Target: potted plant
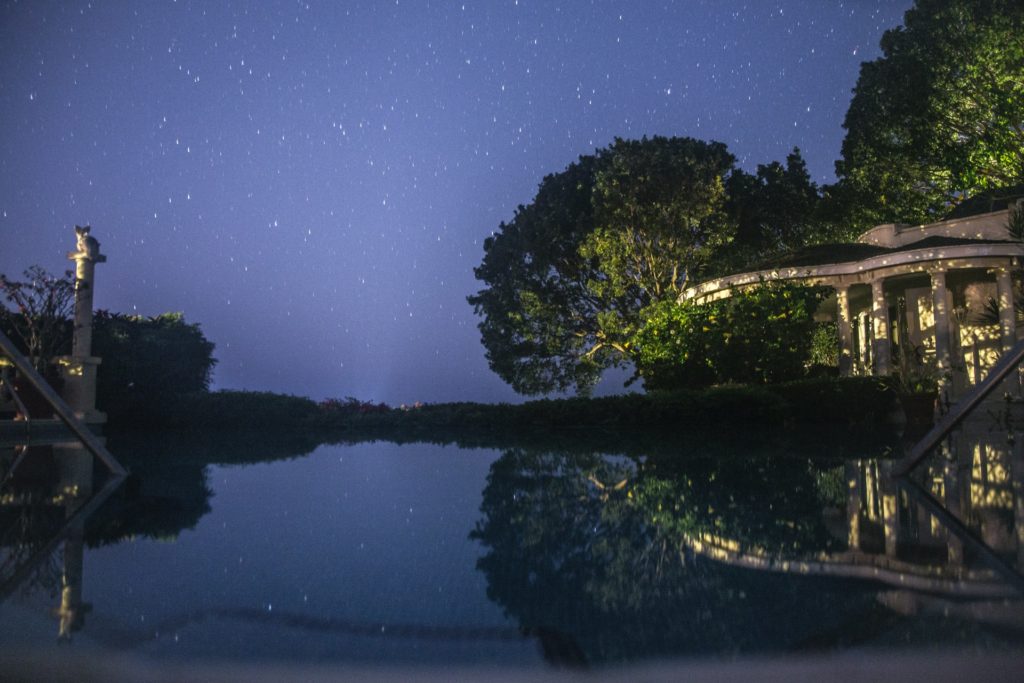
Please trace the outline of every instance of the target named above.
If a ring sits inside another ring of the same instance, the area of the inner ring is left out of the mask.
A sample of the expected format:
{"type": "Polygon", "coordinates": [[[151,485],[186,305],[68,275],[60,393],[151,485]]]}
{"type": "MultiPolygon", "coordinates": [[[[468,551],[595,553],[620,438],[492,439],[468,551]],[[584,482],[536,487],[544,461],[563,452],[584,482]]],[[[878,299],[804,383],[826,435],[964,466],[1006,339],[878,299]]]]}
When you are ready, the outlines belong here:
{"type": "Polygon", "coordinates": [[[895,374],[896,387],[907,421],[907,427],[911,429],[929,427],[934,423],[935,403],[937,399],[941,373],[925,356],[921,347],[908,343],[909,348],[896,350],[897,370],[895,374]]]}

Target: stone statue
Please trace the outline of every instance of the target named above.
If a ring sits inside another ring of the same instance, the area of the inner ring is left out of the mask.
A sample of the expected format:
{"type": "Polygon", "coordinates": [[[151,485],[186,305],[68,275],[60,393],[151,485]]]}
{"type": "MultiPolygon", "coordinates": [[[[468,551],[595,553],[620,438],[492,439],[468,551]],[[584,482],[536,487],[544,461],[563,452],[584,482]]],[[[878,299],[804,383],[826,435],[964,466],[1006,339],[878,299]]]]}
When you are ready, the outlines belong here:
{"type": "Polygon", "coordinates": [[[83,253],[91,260],[98,260],[100,253],[99,248],[101,247],[97,239],[89,235],[92,226],[77,226],[76,224],[75,229],[77,237],[77,248],[79,253],[83,253]]]}

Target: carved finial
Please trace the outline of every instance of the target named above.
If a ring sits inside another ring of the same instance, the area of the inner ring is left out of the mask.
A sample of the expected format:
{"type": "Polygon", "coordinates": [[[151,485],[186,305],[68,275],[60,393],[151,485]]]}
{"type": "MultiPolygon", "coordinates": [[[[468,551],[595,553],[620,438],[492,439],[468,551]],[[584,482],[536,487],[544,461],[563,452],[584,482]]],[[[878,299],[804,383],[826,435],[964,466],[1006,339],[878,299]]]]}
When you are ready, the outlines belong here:
{"type": "Polygon", "coordinates": [[[77,240],[77,252],[73,254],[69,254],[69,258],[80,258],[84,255],[85,258],[94,262],[104,262],[107,258],[100,253],[100,243],[93,237],[89,234],[91,230],[91,226],[80,226],[76,225],[75,229],[77,240]]]}

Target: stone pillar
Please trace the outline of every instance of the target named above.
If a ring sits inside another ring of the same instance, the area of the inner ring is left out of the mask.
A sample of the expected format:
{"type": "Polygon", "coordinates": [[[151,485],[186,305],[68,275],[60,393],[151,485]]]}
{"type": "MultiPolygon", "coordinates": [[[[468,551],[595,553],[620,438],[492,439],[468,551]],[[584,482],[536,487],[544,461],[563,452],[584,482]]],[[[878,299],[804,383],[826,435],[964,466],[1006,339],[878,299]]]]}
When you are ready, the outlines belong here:
{"type": "Polygon", "coordinates": [[[889,323],[888,306],[885,298],[882,278],[872,280],[872,321],[873,333],[872,346],[874,365],[874,374],[884,376],[890,374],[891,366],[891,351],[889,337],[889,323]]]}
{"type": "Polygon", "coordinates": [[[857,331],[859,342],[859,369],[858,374],[865,374],[870,372],[871,364],[871,325],[870,316],[864,312],[860,312],[857,317],[857,331]]]}
{"type": "Polygon", "coordinates": [[[1014,297],[1011,274],[1009,269],[1005,267],[996,269],[996,278],[998,305],[1001,331],[1002,350],[1005,352],[1011,349],[1016,343],[1016,319],[1014,297]]]}
{"type": "Polygon", "coordinates": [[[936,364],[939,375],[938,385],[940,396],[946,394],[952,375],[952,362],[950,348],[950,340],[952,332],[945,271],[939,270],[930,273],[931,279],[932,304],[934,323],[934,336],[936,364]]]}
{"type": "Polygon", "coordinates": [[[849,286],[836,286],[837,302],[837,317],[839,341],[839,374],[844,377],[853,375],[853,328],[851,320],[849,301],[849,286]]]}
{"type": "Polygon", "coordinates": [[[106,262],[106,256],[99,253],[99,242],[89,235],[89,229],[76,226],[77,240],[76,251],[67,253],[68,259],[74,261],[76,278],[75,287],[74,335],[71,355],[59,359],[63,369],[64,382],[63,397],[79,418],[88,423],[103,423],[106,417],[95,409],[96,371],[101,360],[91,354],[94,278],[95,264],[106,262]]]}

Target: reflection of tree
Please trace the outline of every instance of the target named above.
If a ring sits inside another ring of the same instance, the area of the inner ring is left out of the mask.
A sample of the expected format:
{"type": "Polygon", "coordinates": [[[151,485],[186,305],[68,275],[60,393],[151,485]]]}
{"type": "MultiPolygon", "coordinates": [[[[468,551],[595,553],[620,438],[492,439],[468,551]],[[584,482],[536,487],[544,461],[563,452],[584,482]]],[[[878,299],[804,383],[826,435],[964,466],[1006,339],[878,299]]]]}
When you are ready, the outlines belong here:
{"type": "Polygon", "coordinates": [[[111,440],[110,448],[131,473],[124,486],[90,520],[87,536],[90,545],[112,544],[130,536],[145,536],[153,538],[174,538],[183,530],[193,528],[210,509],[211,490],[207,481],[207,470],[209,465],[244,464],[289,459],[304,456],[316,448],[317,442],[303,435],[224,432],[206,432],[198,434],[121,435],[111,440]]]}
{"type": "Polygon", "coordinates": [[[842,499],[822,501],[835,496],[823,483],[829,481],[830,472],[825,468],[797,459],[769,458],[666,460],[654,463],[646,469],[648,475],[638,480],[635,496],[638,504],[650,517],[651,523],[663,528],[675,538],[711,535],[730,540],[746,551],[753,549],[792,556],[836,550],[837,540],[829,534],[823,520],[823,502],[838,505],[843,503],[842,499]]]}
{"type": "Polygon", "coordinates": [[[173,438],[166,434],[153,437],[122,437],[112,442],[112,449],[133,474],[126,480],[111,479],[103,469],[93,469],[93,456],[78,445],[19,446],[0,450],[0,602],[16,590],[28,594],[39,591],[61,599],[53,614],[59,618],[59,637],[68,638],[83,626],[85,615],[91,607],[82,597],[84,546],[105,545],[133,536],[174,537],[184,529],[194,527],[209,509],[211,492],[206,481],[208,464],[247,463],[298,457],[314,448],[306,438],[277,438],[258,435],[203,435],[197,438],[173,438]]]}
{"type": "Polygon", "coordinates": [[[555,632],[577,643],[589,660],[612,661],[643,656],[745,651],[797,647],[816,632],[838,626],[849,613],[878,610],[863,591],[847,590],[844,581],[826,585],[813,579],[738,570],[697,557],[685,549],[684,535],[706,532],[729,533],[762,546],[804,549],[828,542],[814,481],[806,462],[788,461],[751,465],[751,461],[680,461],[670,466],[589,455],[569,456],[546,452],[509,450],[492,466],[481,509],[483,517],[472,534],[487,550],[477,566],[488,577],[488,594],[530,633],[555,632]],[[619,491],[613,484],[629,480],[619,491]],[[806,590],[814,582],[818,590],[806,590]]]}

